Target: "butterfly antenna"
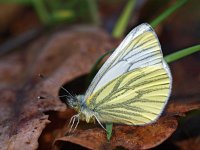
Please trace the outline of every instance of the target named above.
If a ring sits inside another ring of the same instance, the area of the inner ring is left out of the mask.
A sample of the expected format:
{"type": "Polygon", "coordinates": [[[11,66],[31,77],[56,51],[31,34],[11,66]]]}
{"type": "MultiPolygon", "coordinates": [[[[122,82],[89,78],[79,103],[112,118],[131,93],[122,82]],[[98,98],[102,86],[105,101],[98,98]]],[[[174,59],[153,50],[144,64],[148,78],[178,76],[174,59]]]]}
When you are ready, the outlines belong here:
{"type": "MultiPolygon", "coordinates": [[[[63,90],[68,94],[69,94],[70,97],[74,97],[69,91],[62,86],[61,87],[62,91],[63,90]]],[[[58,84],[54,81],[50,79],[47,80],[56,85],[58,84]]],[[[38,76],[43,79],[45,78],[44,75],[40,74],[38,76]]],[[[60,96],[59,95],[59,97],[60,97],[60,96]]],[[[63,95],[63,97],[64,97],[64,96],[63,95]]]]}
{"type": "Polygon", "coordinates": [[[61,98],[64,97],[69,97],[69,95],[62,95],[57,97],[61,98]]]}

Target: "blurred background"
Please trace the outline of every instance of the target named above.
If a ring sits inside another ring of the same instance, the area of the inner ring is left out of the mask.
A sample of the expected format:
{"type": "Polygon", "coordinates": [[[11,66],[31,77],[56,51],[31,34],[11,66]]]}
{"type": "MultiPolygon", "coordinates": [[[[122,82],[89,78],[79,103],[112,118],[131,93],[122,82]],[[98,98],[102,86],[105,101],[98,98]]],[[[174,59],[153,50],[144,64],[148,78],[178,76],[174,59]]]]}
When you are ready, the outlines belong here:
{"type": "MultiPolygon", "coordinates": [[[[98,0],[47,0],[0,0],[0,33],[1,55],[4,51],[8,51],[15,48],[21,44],[25,44],[29,39],[33,39],[41,33],[51,31],[53,28],[61,26],[70,26],[78,24],[91,24],[102,28],[112,35],[117,38],[121,38],[132,29],[132,28],[141,23],[146,22],[150,23],[164,11],[174,4],[175,4],[176,0],[165,0],[161,1],[157,0],[143,0],[130,2],[125,0],[108,0],[110,1],[98,0]],[[115,29],[120,18],[124,11],[130,14],[127,19],[124,16],[124,22],[125,26],[120,28],[120,29],[123,34],[116,33],[115,29]],[[4,44],[9,40],[13,41],[6,45],[4,44]],[[18,40],[11,40],[14,38],[18,38],[18,40]],[[129,7],[125,6],[129,2],[129,7]]],[[[197,44],[199,41],[199,19],[200,15],[199,10],[199,4],[198,0],[189,0],[185,5],[178,9],[156,27],[161,43],[165,53],[169,53],[181,48],[188,47],[197,44]]]]}
{"type": "MultiPolygon", "coordinates": [[[[0,0],[0,61],[2,61],[13,52],[20,51],[26,47],[41,36],[46,35],[67,29],[73,26],[81,25],[88,26],[93,26],[100,28],[106,32],[116,41],[121,41],[126,34],[134,27],[144,22],[155,24],[154,28],[158,36],[162,46],[163,52],[165,56],[182,49],[196,45],[200,43],[200,0],[183,0],[181,5],[169,16],[157,24],[154,21],[164,12],[168,10],[174,5],[181,0],[119,0],[0,0]]],[[[173,87],[172,99],[178,101],[200,101],[200,53],[198,52],[177,61],[170,63],[174,82],[173,87]]],[[[167,149],[171,148],[178,149],[188,149],[192,144],[196,148],[200,147],[200,111],[194,111],[196,112],[189,113],[188,116],[181,120],[179,128],[173,135],[171,138],[154,149],[167,149]]],[[[1,78],[0,82],[4,82],[4,78],[1,78]]]]}

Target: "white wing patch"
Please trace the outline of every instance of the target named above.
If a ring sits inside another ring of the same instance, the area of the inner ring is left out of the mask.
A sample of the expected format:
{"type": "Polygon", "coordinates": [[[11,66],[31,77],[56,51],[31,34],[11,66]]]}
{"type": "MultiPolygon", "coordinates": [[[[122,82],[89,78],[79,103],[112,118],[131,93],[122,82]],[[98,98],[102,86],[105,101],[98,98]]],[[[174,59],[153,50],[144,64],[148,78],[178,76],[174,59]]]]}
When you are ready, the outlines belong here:
{"type": "Polygon", "coordinates": [[[110,79],[114,79],[123,74],[127,72],[129,68],[129,66],[128,62],[124,61],[122,61],[118,63],[114,66],[108,71],[107,71],[100,81],[99,82],[95,88],[94,92],[97,90],[110,81],[112,80],[110,79]]]}

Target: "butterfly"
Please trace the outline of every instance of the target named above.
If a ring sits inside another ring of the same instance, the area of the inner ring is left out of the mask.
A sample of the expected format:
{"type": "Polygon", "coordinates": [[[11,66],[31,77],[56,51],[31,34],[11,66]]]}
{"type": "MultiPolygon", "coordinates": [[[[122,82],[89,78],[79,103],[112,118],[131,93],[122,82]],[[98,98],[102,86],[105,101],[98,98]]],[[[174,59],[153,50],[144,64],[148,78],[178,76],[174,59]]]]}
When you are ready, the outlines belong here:
{"type": "Polygon", "coordinates": [[[68,105],[77,111],[79,113],[72,117],[69,124],[71,124],[71,128],[76,128],[79,123],[79,120],[83,120],[88,123],[96,121],[105,129],[102,123],[113,123],[129,125],[144,125],[155,122],[158,119],[167,103],[171,92],[172,83],[172,79],[169,67],[168,66],[164,59],[159,41],[156,34],[150,25],[146,23],[143,23],[132,30],[126,37],[102,66],[94,78],[84,96],[72,97],[68,99],[68,105]],[[77,121],[75,126],[76,119],[77,121]]]}

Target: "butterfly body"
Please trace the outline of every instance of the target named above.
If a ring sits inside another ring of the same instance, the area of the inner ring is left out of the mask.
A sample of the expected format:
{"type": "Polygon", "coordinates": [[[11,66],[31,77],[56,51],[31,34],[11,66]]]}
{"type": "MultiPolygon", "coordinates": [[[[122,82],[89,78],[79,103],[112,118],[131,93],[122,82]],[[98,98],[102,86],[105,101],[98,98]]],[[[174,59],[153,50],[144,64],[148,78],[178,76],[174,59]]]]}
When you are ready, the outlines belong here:
{"type": "Polygon", "coordinates": [[[77,118],[88,122],[95,122],[96,119],[99,124],[107,122],[111,122],[120,124],[135,125],[145,125],[156,121],[161,114],[169,98],[171,91],[172,77],[168,66],[163,58],[160,44],[156,35],[152,28],[148,24],[144,23],[132,30],[104,64],[96,75],[84,96],[79,96],[76,98],[68,101],[69,105],[78,112],[77,118]]]}
{"type": "Polygon", "coordinates": [[[95,122],[95,112],[91,110],[83,103],[82,102],[84,98],[84,96],[82,95],[77,95],[79,96],[69,98],[68,101],[68,105],[72,108],[77,111],[79,115],[79,119],[83,121],[87,121],[85,122],[89,123],[95,122]]]}

